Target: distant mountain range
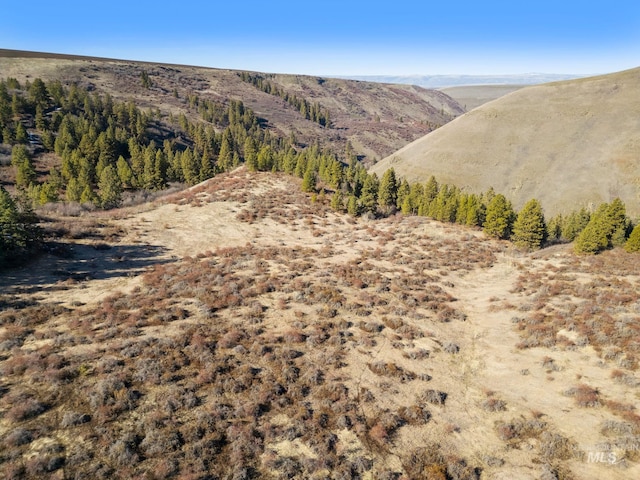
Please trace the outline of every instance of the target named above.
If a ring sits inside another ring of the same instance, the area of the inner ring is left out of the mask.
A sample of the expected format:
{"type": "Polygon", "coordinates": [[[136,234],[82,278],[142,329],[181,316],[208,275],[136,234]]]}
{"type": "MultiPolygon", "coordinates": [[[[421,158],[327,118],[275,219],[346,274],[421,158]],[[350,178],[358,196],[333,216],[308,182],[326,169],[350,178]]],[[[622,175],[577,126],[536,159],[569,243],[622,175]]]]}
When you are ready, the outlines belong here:
{"type": "Polygon", "coordinates": [[[474,85],[531,85],[585,77],[588,75],[566,74],[530,73],[524,74],[498,75],[408,75],[402,76],[380,75],[344,76],[337,76],[334,78],[340,78],[372,82],[403,84],[410,84],[428,88],[439,88],[455,86],[474,85]]]}

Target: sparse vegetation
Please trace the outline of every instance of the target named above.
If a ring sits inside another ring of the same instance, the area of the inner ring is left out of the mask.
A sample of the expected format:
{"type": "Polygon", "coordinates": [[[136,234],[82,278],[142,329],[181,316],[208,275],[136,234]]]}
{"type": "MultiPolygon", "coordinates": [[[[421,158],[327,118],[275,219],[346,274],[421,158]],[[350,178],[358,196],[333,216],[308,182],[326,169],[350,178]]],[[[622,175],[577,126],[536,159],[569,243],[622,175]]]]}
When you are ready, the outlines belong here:
{"type": "MultiPolygon", "coordinates": [[[[137,182],[127,149],[93,178],[94,202],[113,209],[107,212],[77,202],[39,207],[46,251],[29,269],[15,269],[0,278],[0,468],[8,478],[72,477],[77,478],[482,478],[486,476],[516,476],[524,469],[533,476],[564,478],[583,471],[585,442],[603,442],[624,452],[625,474],[637,472],[635,444],[640,422],[633,400],[638,383],[638,256],[613,247],[598,255],[575,256],[563,244],[527,254],[480,231],[494,215],[496,193],[468,194],[432,179],[421,185],[410,185],[390,171],[379,179],[360,166],[348,145],[343,158],[318,145],[301,146],[294,138],[275,138],[241,102],[216,103],[195,92],[166,95],[189,106],[189,116],[161,120],[154,111],[151,132],[164,121],[175,126],[175,153],[186,154],[192,183],[211,176],[204,184],[148,196],[140,190],[137,204],[129,197],[137,182]],[[220,139],[212,162],[193,163],[188,157],[220,139]]],[[[526,249],[537,249],[539,236],[551,231],[551,243],[563,243],[563,231],[580,231],[578,215],[545,223],[538,202],[532,201],[512,225],[513,239],[526,249]]],[[[612,228],[610,247],[621,245],[631,226],[620,203],[606,207],[612,228]]],[[[5,84],[37,108],[52,84],[34,81],[26,90],[7,80],[5,84]]],[[[165,88],[164,79],[149,67],[149,86],[135,84],[154,93],[165,88]]],[[[22,213],[22,195],[6,194],[5,211],[22,213]]],[[[42,189],[45,170],[36,154],[34,185],[42,189]]],[[[42,127],[50,120],[46,107],[38,121],[42,127]]],[[[87,109],[83,103],[74,114],[83,119],[87,109]]],[[[89,105],[101,96],[89,92],[89,105]]]]}

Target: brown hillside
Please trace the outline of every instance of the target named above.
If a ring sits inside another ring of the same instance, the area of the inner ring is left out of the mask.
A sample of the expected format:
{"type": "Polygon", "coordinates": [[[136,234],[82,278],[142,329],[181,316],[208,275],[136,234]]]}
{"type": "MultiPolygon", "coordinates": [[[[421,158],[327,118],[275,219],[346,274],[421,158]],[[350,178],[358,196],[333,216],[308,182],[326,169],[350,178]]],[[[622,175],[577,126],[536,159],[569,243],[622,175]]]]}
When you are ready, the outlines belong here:
{"type": "Polygon", "coordinates": [[[53,238],[49,250],[28,267],[0,275],[0,471],[6,479],[78,478],[429,479],[636,479],[640,477],[638,344],[639,256],[616,249],[594,257],[576,257],[563,245],[532,254],[521,254],[475,230],[416,217],[395,216],[377,221],[337,214],[300,191],[300,180],[282,175],[249,172],[241,168],[146,205],[71,217],[51,209],[44,227],[53,238]]]}
{"type": "Polygon", "coordinates": [[[534,196],[541,201],[547,215],[568,211],[621,197],[631,215],[640,215],[640,94],[640,68],[618,73],[524,88],[473,110],[442,128],[408,145],[373,167],[379,175],[391,166],[402,176],[414,181],[423,181],[433,174],[441,182],[455,184],[471,191],[483,191],[492,186],[509,197],[518,208],[534,196]]]}
{"type": "Polygon", "coordinates": [[[380,159],[463,113],[463,109],[455,100],[440,92],[409,85],[396,85],[292,75],[259,74],[272,84],[311,103],[317,102],[329,111],[333,128],[328,129],[308,120],[280,97],[268,94],[241,80],[238,71],[179,65],[175,65],[7,50],[0,49],[0,77],[15,77],[21,82],[39,77],[46,81],[56,79],[66,82],[76,82],[110,94],[117,100],[134,100],[138,106],[177,113],[183,111],[189,94],[195,94],[202,98],[217,100],[240,99],[276,131],[287,136],[293,132],[299,141],[333,146],[337,152],[350,140],[354,150],[364,160],[380,159]],[[153,84],[149,90],[142,87],[140,76],[145,70],[153,84]],[[174,88],[178,94],[178,98],[174,98],[174,88]]]}

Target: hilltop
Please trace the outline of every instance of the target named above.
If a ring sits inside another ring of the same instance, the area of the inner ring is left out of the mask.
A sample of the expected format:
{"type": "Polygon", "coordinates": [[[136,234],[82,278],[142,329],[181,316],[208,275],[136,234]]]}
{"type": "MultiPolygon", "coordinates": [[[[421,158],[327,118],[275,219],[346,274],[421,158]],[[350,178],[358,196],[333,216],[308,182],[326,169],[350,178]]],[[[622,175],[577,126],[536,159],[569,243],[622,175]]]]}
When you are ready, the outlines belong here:
{"type": "Polygon", "coordinates": [[[620,197],[633,217],[640,214],[640,144],[637,140],[640,78],[640,68],[613,74],[526,87],[474,109],[443,127],[404,147],[375,165],[371,170],[379,175],[392,166],[399,175],[413,181],[426,181],[432,174],[441,182],[455,185],[473,192],[484,191],[490,187],[505,194],[518,209],[531,197],[540,200],[547,216],[569,212],[584,206],[589,207],[620,197]]]}

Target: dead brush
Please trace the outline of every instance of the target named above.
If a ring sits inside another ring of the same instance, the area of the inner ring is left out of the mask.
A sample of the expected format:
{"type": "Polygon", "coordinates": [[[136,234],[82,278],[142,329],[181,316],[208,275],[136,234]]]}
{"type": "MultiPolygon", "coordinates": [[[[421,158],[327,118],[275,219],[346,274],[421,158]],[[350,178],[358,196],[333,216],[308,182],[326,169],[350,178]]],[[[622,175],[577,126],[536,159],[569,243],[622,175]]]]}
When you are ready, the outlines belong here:
{"type": "Polygon", "coordinates": [[[600,398],[600,394],[597,388],[591,387],[585,384],[578,384],[578,385],[569,389],[564,392],[565,396],[573,397],[576,404],[581,407],[593,408],[600,407],[602,404],[600,398]]]}

